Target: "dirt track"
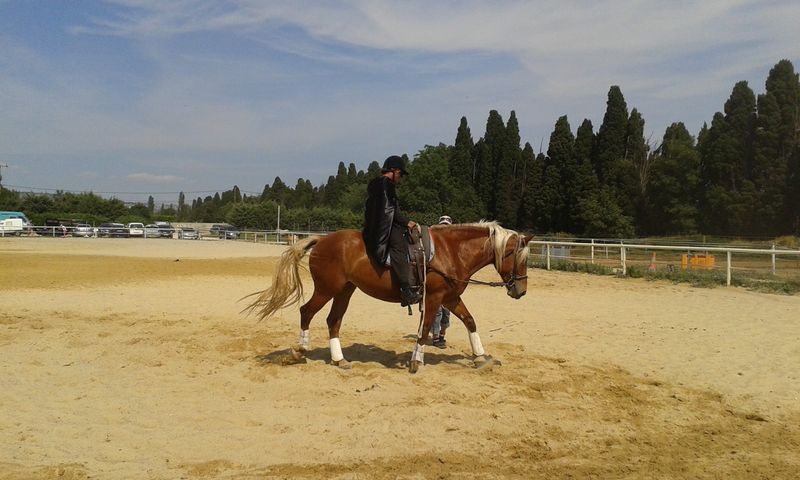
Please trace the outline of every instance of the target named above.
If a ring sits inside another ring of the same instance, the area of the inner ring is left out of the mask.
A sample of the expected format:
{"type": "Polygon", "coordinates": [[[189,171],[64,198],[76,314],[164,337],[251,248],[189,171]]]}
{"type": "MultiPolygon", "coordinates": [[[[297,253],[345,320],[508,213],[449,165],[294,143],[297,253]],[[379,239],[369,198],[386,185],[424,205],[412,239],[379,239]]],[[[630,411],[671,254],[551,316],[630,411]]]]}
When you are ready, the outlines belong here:
{"type": "MultiPolygon", "coordinates": [[[[267,286],[279,248],[233,242],[17,238],[0,241],[0,479],[65,478],[796,478],[800,468],[800,298],[753,293],[737,289],[695,289],[681,285],[532,270],[527,297],[514,302],[499,289],[471,286],[464,299],[476,317],[486,350],[501,363],[489,371],[472,369],[466,330],[456,323],[448,334],[448,349],[426,349],[426,366],[415,376],[405,370],[418,321],[399,308],[356,293],[343,323],[342,346],[354,369],[347,371],[329,365],[324,309],[311,326],[313,351],[307,363],[287,365],[287,352],[299,333],[296,308],[265,324],[240,315],[241,297],[267,286]]],[[[496,280],[491,269],[478,274],[496,280]]]]}

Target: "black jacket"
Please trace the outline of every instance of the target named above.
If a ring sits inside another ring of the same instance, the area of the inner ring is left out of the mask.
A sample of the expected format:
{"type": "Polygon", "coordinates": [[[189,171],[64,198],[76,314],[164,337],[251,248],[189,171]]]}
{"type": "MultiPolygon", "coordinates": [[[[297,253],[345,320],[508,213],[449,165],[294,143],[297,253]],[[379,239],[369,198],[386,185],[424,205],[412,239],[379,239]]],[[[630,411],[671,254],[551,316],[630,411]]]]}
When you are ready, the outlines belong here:
{"type": "Polygon", "coordinates": [[[407,228],[408,221],[400,212],[394,184],[383,175],[370,181],[367,189],[368,197],[366,203],[364,228],[363,235],[369,256],[380,265],[384,265],[389,254],[389,239],[392,227],[407,228]]]}

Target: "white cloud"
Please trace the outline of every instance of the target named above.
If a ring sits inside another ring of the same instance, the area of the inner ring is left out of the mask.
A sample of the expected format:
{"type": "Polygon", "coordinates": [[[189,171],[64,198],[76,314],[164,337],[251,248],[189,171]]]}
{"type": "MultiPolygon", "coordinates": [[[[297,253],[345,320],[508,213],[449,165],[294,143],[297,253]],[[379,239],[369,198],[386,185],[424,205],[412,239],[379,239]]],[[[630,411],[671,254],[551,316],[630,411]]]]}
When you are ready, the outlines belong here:
{"type": "Polygon", "coordinates": [[[363,166],[392,152],[413,153],[427,143],[452,142],[461,115],[468,117],[474,138],[481,136],[488,111],[496,108],[506,119],[510,110],[517,110],[523,140],[536,144],[548,136],[557,117],[568,113],[573,129],[587,116],[599,128],[609,85],[620,85],[630,108],[638,107],[657,136],[671,121],[685,121],[691,130],[720,110],[736,80],[750,79],[753,90],[762,90],[767,70],[781,58],[798,59],[800,2],[727,0],[666,2],[580,1],[418,1],[358,0],[337,2],[273,0],[206,1],[118,0],[109,3],[115,13],[70,26],[74,38],[100,44],[107,40],[124,46],[120,54],[135,57],[126,86],[107,81],[100,71],[72,68],[68,51],[62,59],[0,35],[0,151],[19,156],[70,156],[74,172],[99,171],[97,179],[73,173],[98,186],[113,171],[153,172],[165,165],[187,178],[142,173],[127,177],[129,181],[218,186],[220,175],[256,190],[279,174],[287,183],[316,171],[323,181],[339,161],[363,166]],[[89,156],[97,165],[80,165],[89,156]]]}

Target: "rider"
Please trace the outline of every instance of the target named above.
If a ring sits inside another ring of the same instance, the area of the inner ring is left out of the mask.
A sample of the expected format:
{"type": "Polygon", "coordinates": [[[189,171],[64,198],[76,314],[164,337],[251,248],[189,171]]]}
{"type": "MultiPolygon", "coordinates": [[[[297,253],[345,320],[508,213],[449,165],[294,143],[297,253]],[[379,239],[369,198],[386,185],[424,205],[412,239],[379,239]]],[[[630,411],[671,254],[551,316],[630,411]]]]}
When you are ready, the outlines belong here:
{"type": "Polygon", "coordinates": [[[408,243],[406,236],[416,223],[407,219],[401,214],[394,187],[407,173],[402,157],[394,155],[386,159],[381,170],[382,175],[370,181],[367,190],[368,196],[366,204],[363,234],[368,254],[372,260],[381,266],[386,264],[387,257],[391,257],[391,267],[400,286],[401,302],[403,306],[418,303],[421,299],[421,295],[410,288],[411,278],[411,271],[407,255],[408,243]]]}

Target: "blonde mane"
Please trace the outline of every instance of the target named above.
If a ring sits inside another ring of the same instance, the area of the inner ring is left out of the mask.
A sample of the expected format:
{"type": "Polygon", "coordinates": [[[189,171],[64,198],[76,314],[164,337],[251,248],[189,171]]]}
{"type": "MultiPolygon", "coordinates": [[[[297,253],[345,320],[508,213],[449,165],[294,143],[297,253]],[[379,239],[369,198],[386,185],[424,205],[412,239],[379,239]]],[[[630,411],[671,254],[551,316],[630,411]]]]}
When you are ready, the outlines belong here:
{"type": "MultiPolygon", "coordinates": [[[[506,246],[509,239],[515,235],[519,235],[518,232],[503,227],[496,221],[488,221],[482,220],[475,223],[444,225],[436,225],[432,228],[440,228],[475,227],[489,230],[488,231],[489,236],[486,243],[491,247],[494,253],[495,264],[495,268],[500,271],[506,246]]],[[[527,260],[529,253],[529,248],[527,244],[517,252],[516,261],[519,263],[527,260]]]]}

